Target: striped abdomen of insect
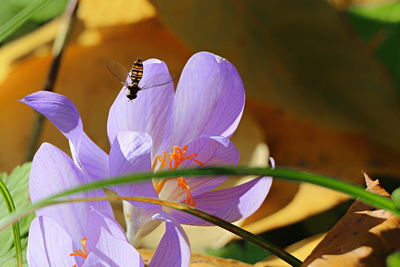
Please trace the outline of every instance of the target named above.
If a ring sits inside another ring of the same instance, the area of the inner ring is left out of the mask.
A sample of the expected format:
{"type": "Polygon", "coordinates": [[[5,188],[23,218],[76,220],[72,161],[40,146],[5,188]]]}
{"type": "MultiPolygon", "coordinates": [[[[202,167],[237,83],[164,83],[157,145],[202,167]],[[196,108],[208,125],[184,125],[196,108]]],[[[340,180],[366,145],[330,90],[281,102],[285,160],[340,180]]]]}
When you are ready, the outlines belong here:
{"type": "Polygon", "coordinates": [[[134,87],[138,87],[138,85],[143,75],[143,63],[141,59],[137,59],[132,66],[130,73],[131,82],[130,86],[134,87]]]}

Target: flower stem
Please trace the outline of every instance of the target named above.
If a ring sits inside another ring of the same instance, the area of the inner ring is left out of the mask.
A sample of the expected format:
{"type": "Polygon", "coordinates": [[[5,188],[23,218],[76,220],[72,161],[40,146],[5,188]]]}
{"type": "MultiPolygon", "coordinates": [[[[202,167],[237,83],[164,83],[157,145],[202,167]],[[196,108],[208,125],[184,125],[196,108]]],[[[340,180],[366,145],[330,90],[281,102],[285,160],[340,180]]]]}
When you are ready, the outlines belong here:
{"type": "MultiPolygon", "coordinates": [[[[58,76],[59,69],[62,59],[69,35],[76,17],[79,1],[77,0],[70,0],[68,5],[63,15],[63,19],[60,23],[60,29],[53,44],[52,55],[53,53],[53,58],[43,90],[48,91],[53,91],[56,80],[58,76]]],[[[24,162],[31,161],[36,150],[37,146],[43,126],[45,120],[43,115],[39,114],[36,117],[34,124],[32,128],[31,135],[27,151],[25,157],[24,162]]]]}
{"type": "MultiPolygon", "coordinates": [[[[16,250],[17,266],[22,267],[23,263],[22,256],[22,249],[20,232],[19,225],[18,221],[15,221],[12,226],[13,230],[14,244],[16,250]]],[[[15,211],[15,206],[11,195],[4,182],[0,179],[0,191],[7,206],[9,214],[15,211]]]]}

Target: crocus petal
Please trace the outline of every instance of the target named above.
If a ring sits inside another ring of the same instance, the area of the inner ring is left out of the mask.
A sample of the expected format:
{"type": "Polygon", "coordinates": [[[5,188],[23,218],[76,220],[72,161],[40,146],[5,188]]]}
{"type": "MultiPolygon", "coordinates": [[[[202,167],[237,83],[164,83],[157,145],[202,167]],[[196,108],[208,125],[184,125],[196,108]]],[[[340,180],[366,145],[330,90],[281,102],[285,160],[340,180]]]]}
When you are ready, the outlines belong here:
{"type": "Polygon", "coordinates": [[[185,267],[189,266],[190,260],[190,245],[186,234],[181,226],[177,224],[170,218],[166,215],[156,214],[153,218],[157,220],[163,220],[166,224],[166,230],[150,263],[148,267],[157,267],[161,266],[168,267],[185,267]]]}
{"type": "MultiPolygon", "coordinates": [[[[248,217],[258,209],[263,202],[269,191],[273,179],[269,177],[261,177],[263,178],[258,178],[244,184],[230,188],[208,192],[195,197],[196,204],[196,208],[218,217],[224,220],[232,222],[248,217]]],[[[173,210],[170,213],[176,221],[182,224],[197,225],[211,225],[211,224],[201,219],[185,213],[173,210]]]]}
{"type": "Polygon", "coordinates": [[[27,252],[27,260],[30,267],[42,267],[65,266],[73,266],[74,264],[78,264],[79,258],[69,256],[70,253],[73,253],[74,247],[73,241],[66,231],[58,224],[50,218],[40,216],[34,219],[31,223],[29,232],[27,252]]]}
{"type": "Polygon", "coordinates": [[[88,215],[87,224],[87,228],[86,226],[87,231],[85,236],[87,239],[87,248],[91,251],[95,247],[98,242],[99,237],[101,229],[108,231],[113,237],[121,240],[127,242],[127,239],[124,232],[122,228],[119,224],[114,217],[110,217],[108,214],[104,213],[92,206],[91,207],[88,215]]]}
{"type": "Polygon", "coordinates": [[[95,144],[93,142],[86,134],[83,130],[82,121],[78,111],[72,101],[66,97],[56,93],[45,91],[39,91],[25,97],[21,101],[42,114],[48,119],[69,139],[72,153],[74,160],[78,166],[90,176],[95,178],[108,176],[108,157],[106,153],[95,144]]]}
{"type": "MultiPolygon", "coordinates": [[[[150,136],[146,133],[123,131],[118,133],[111,148],[110,155],[110,170],[111,176],[117,176],[132,173],[148,172],[151,171],[151,155],[152,141],[150,136]]],[[[127,235],[130,242],[135,245],[139,243],[142,236],[155,229],[159,225],[150,218],[154,213],[162,209],[160,206],[141,202],[129,201],[123,201],[124,212],[127,228],[127,235]]],[[[122,196],[146,197],[159,198],[155,190],[152,181],[150,181],[118,186],[114,186],[110,188],[122,196]]]]}
{"type": "MultiPolygon", "coordinates": [[[[116,176],[144,172],[151,172],[151,155],[152,141],[149,134],[141,132],[135,132],[123,131],[118,133],[112,145],[110,153],[110,176],[116,176]]],[[[120,196],[127,196],[146,197],[157,198],[157,194],[151,181],[146,182],[142,182],[119,186],[114,186],[113,188],[120,196]]],[[[136,202],[132,202],[133,205],[148,208],[150,204],[136,202]]],[[[155,207],[159,209],[159,205],[150,205],[151,207],[155,207]]]]}
{"type": "Polygon", "coordinates": [[[159,60],[151,59],[144,62],[144,68],[143,77],[139,85],[144,86],[159,84],[163,85],[139,91],[138,96],[135,100],[129,101],[126,95],[126,88],[123,88],[112,105],[109,114],[107,128],[110,144],[114,143],[114,139],[120,131],[148,132],[153,139],[153,152],[158,153],[159,148],[162,143],[167,142],[167,139],[171,137],[173,104],[174,98],[174,90],[173,83],[169,83],[165,84],[166,77],[171,80],[166,64],[159,60]]]}
{"type": "Polygon", "coordinates": [[[109,232],[102,228],[99,239],[96,246],[94,250],[90,252],[83,266],[84,267],[100,266],[109,267],[144,267],[144,264],[139,254],[127,241],[123,241],[111,235],[109,232]]]}
{"type": "Polygon", "coordinates": [[[211,53],[205,52],[201,52],[192,56],[187,63],[184,68],[178,83],[175,99],[175,112],[173,140],[173,144],[179,145],[186,144],[196,137],[204,135],[230,137],[236,129],[241,118],[244,106],[244,88],[240,77],[235,67],[225,59],[211,53]]]}
{"type": "Polygon", "coordinates": [[[155,229],[160,223],[160,222],[152,219],[152,216],[158,211],[162,209],[160,208],[156,209],[152,208],[144,208],[132,205],[129,201],[123,201],[123,212],[125,217],[126,227],[126,234],[129,241],[132,244],[136,247],[140,245],[142,238],[155,229]]]}
{"type": "MultiPolygon", "coordinates": [[[[195,139],[188,144],[188,149],[186,155],[188,156],[195,153],[198,155],[193,158],[201,162],[206,166],[236,165],[239,159],[239,153],[235,146],[225,137],[211,137],[204,136],[195,139]]],[[[227,177],[197,177],[195,178],[189,177],[184,178],[190,187],[193,196],[195,196],[211,190],[225,181],[227,177]]],[[[167,181],[159,195],[159,198],[179,202],[186,198],[186,192],[178,188],[176,179],[167,181]]],[[[185,160],[178,168],[192,168],[201,166],[197,163],[190,160],[185,160]]]]}
{"type": "MultiPolygon", "coordinates": [[[[81,172],[67,155],[56,147],[50,144],[44,142],[35,155],[32,164],[29,183],[32,202],[36,202],[50,196],[89,182],[89,178],[81,172]]],[[[86,223],[89,210],[91,205],[111,217],[113,216],[110,204],[104,201],[99,202],[84,202],[55,205],[39,209],[35,214],[49,217],[56,221],[60,226],[66,230],[74,240],[81,240],[88,231],[86,223]]],[[[64,198],[88,197],[105,196],[103,190],[95,190],[91,191],[79,193],[64,198]]]]}

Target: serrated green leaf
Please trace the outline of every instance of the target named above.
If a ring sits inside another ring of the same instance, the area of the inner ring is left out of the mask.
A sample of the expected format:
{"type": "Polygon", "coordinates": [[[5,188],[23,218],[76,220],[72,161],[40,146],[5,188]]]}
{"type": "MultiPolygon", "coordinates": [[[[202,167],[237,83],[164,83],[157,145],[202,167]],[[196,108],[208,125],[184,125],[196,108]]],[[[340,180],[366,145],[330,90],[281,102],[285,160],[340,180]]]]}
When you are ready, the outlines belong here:
{"type": "MultiPolygon", "coordinates": [[[[4,181],[5,181],[6,185],[9,189],[14,201],[15,207],[16,205],[16,210],[20,210],[27,207],[30,203],[29,192],[29,175],[31,163],[25,163],[24,165],[18,166],[12,171],[10,175],[6,177],[4,181]]],[[[30,224],[34,217],[34,215],[26,217],[20,221],[20,232],[22,236],[26,235],[28,232],[30,224]]],[[[0,215],[4,215],[3,214],[0,210],[0,215]]]]}
{"type": "Polygon", "coordinates": [[[11,249],[13,245],[13,233],[11,227],[0,234],[0,245],[1,243],[0,250],[0,258],[4,257],[5,254],[6,256],[11,249]]]}
{"type": "MultiPolygon", "coordinates": [[[[31,204],[29,197],[29,176],[31,163],[26,163],[17,167],[8,175],[4,173],[0,174],[0,178],[6,185],[9,190],[14,202],[17,211],[27,207],[31,204]]],[[[13,233],[11,228],[10,228],[0,234],[0,266],[16,266],[14,243],[13,242],[13,233]]],[[[28,234],[30,224],[34,217],[34,215],[32,214],[27,217],[22,219],[19,224],[20,232],[21,236],[27,236],[28,234]]],[[[5,218],[8,214],[8,210],[3,200],[0,200],[0,218],[5,218]]],[[[26,237],[21,239],[23,254],[23,258],[26,255],[27,239],[26,237]]]]}

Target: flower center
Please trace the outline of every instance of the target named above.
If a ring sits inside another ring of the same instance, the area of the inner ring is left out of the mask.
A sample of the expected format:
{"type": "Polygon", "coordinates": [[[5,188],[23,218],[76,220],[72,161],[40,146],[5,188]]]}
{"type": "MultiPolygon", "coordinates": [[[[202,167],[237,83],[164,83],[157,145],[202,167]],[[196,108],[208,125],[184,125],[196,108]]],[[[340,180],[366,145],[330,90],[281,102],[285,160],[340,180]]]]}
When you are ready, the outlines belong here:
{"type": "MultiPolygon", "coordinates": [[[[71,253],[70,256],[79,256],[85,259],[88,257],[88,254],[86,246],[87,240],[87,238],[82,238],[81,241],[82,246],[83,250],[83,252],[81,249],[72,251],[75,253],[71,253]]],[[[77,267],[77,265],[73,265],[72,267],[77,267]]]]}
{"type": "MultiPolygon", "coordinates": [[[[161,171],[165,169],[170,170],[174,170],[178,168],[184,161],[189,160],[194,162],[202,166],[205,164],[195,158],[199,154],[195,153],[187,155],[188,146],[187,145],[182,148],[178,146],[173,146],[173,150],[169,154],[164,151],[158,155],[154,158],[152,168],[153,172],[157,171],[161,171]]],[[[186,198],[185,203],[188,205],[195,206],[196,204],[193,198],[191,189],[189,185],[183,177],[177,178],[169,178],[157,179],[154,183],[155,190],[159,194],[165,186],[166,182],[170,180],[177,179],[177,186],[181,188],[186,194],[186,198]]]]}

